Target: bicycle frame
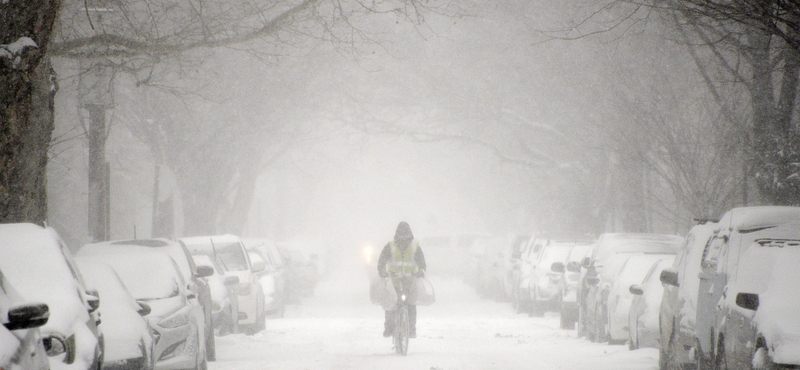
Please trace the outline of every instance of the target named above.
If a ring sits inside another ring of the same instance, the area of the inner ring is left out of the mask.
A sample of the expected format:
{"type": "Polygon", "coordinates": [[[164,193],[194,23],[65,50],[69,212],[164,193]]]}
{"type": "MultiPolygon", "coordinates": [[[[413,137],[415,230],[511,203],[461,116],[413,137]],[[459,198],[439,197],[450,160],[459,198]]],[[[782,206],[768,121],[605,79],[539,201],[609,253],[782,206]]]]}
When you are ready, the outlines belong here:
{"type": "Polygon", "coordinates": [[[395,310],[394,318],[395,322],[395,328],[393,336],[393,341],[396,353],[405,356],[408,350],[409,336],[409,321],[408,306],[409,293],[403,283],[401,281],[398,293],[398,301],[395,310]]]}

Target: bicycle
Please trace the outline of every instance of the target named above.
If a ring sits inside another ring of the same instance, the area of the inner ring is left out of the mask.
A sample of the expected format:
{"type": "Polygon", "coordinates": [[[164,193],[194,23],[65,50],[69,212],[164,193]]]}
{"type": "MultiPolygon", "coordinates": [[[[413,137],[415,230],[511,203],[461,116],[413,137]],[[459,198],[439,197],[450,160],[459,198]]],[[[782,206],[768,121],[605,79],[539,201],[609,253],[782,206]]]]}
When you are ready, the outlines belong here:
{"type": "Polygon", "coordinates": [[[401,281],[397,294],[397,303],[395,307],[393,340],[394,348],[397,354],[405,356],[408,350],[410,324],[409,319],[408,306],[409,292],[405,284],[401,281]]]}

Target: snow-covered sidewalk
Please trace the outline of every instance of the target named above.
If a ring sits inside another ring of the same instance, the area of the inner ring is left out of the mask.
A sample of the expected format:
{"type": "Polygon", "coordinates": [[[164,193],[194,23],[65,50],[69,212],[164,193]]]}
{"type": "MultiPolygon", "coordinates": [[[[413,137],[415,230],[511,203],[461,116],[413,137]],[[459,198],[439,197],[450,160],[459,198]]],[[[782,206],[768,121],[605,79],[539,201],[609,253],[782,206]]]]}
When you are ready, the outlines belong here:
{"type": "Polygon", "coordinates": [[[267,321],[267,330],[254,336],[236,335],[217,338],[217,361],[209,364],[209,370],[286,369],[421,369],[427,370],[476,369],[656,369],[658,353],[655,349],[629,351],[626,345],[595,344],[576,337],[576,332],[559,329],[558,314],[549,314],[539,319],[513,313],[509,304],[483,300],[469,287],[459,280],[430,277],[437,293],[437,303],[428,307],[418,307],[418,338],[410,340],[408,355],[404,357],[394,354],[391,339],[382,337],[383,313],[379,306],[370,305],[368,294],[369,281],[366,269],[354,264],[337,270],[317,287],[315,295],[299,305],[287,307],[286,318],[267,321]]]}

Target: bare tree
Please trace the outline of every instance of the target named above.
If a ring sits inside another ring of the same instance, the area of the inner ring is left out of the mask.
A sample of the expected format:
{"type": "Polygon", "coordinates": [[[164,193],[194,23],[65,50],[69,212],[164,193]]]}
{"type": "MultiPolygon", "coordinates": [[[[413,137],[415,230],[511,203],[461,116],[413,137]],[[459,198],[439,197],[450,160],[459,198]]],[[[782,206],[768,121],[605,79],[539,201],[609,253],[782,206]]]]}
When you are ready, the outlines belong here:
{"type": "Polygon", "coordinates": [[[53,29],[61,4],[59,0],[31,1],[2,1],[0,5],[0,222],[43,222],[46,217],[46,179],[44,169],[47,159],[48,144],[53,127],[53,98],[56,91],[55,77],[49,62],[48,49],[53,33],[53,29]]]}

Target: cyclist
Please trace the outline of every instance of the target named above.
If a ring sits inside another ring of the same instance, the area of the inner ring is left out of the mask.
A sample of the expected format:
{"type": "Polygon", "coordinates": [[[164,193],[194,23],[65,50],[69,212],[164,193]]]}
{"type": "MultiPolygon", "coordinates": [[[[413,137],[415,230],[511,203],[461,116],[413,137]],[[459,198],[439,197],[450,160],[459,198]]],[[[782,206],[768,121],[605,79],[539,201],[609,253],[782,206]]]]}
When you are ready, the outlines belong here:
{"type": "MultiPolygon", "coordinates": [[[[384,247],[379,257],[377,266],[379,275],[383,278],[391,276],[396,289],[403,287],[409,292],[415,278],[425,276],[426,264],[423,252],[415,239],[408,223],[400,222],[397,227],[394,239],[384,247]]],[[[394,331],[394,318],[395,310],[385,311],[385,319],[383,337],[391,337],[394,331]]],[[[409,338],[416,338],[416,306],[409,305],[409,338]]]]}

